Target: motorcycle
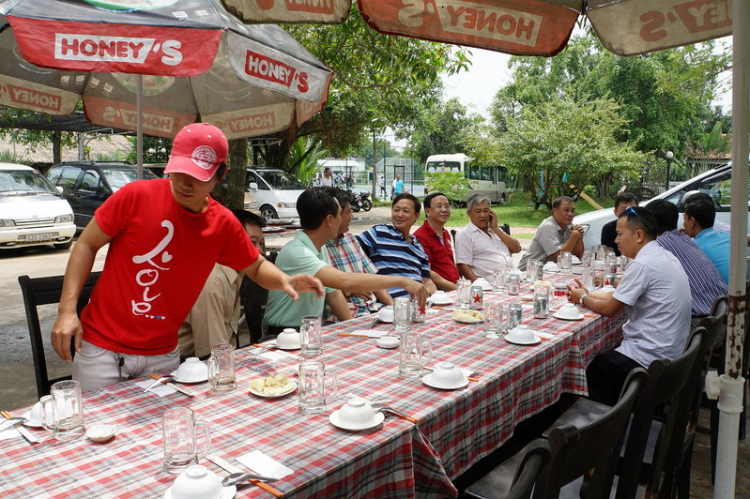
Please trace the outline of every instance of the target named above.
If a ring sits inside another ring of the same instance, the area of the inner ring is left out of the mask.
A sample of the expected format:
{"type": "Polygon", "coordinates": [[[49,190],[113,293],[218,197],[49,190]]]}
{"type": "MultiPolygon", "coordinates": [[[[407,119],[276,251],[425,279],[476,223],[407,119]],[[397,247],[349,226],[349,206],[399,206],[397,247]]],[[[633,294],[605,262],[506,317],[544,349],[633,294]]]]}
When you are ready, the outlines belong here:
{"type": "Polygon", "coordinates": [[[360,200],[362,205],[362,209],[365,211],[370,211],[373,205],[371,198],[370,200],[371,193],[367,191],[364,191],[360,192],[360,200]]]}
{"type": "Polygon", "coordinates": [[[356,213],[363,209],[363,205],[361,199],[360,194],[357,194],[349,190],[351,211],[356,213]]]}

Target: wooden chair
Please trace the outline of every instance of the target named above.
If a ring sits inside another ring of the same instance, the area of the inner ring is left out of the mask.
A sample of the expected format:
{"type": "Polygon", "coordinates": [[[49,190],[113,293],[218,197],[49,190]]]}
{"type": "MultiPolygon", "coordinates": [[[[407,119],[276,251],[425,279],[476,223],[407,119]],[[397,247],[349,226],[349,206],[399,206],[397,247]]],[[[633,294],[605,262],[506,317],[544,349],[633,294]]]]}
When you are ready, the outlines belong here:
{"type": "MultiPolygon", "coordinates": [[[[557,427],[551,430],[547,439],[551,449],[551,460],[541,471],[535,482],[533,494],[534,498],[555,498],[559,496],[562,488],[566,486],[577,488],[581,498],[597,498],[607,497],[612,485],[614,469],[630,415],[640,391],[647,383],[646,371],[640,368],[630,373],[618,402],[598,417],[580,426],[568,425],[557,427]]],[[[512,471],[515,467],[515,463],[520,460],[519,453],[467,488],[465,496],[474,499],[483,498],[506,497],[508,478],[513,476],[512,471]]]]}
{"type": "Polygon", "coordinates": [[[514,475],[513,480],[507,499],[529,499],[533,490],[536,481],[541,471],[551,459],[551,448],[548,441],[543,438],[539,438],[529,443],[524,450],[524,454],[514,475]]]}
{"type": "MultiPolygon", "coordinates": [[[[41,329],[37,307],[50,304],[59,303],[62,290],[63,276],[31,278],[26,274],[18,278],[23,297],[32,350],[38,396],[41,397],[49,394],[51,385],[58,381],[72,379],[70,375],[51,379],[48,376],[47,365],[44,347],[43,334],[41,329]]],[[[92,272],[85,283],[80,295],[77,307],[79,317],[83,308],[87,305],[92,292],[101,272],[92,272]]],[[[75,354],[73,342],[71,340],[71,354],[75,354]]]]}

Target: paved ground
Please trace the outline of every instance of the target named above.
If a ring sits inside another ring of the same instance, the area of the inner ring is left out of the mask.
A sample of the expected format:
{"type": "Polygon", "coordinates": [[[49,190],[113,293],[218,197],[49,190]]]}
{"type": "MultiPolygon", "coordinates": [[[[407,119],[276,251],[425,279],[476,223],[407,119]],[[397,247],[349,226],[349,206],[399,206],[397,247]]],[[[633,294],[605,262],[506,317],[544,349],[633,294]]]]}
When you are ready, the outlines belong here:
{"type": "MultiPolygon", "coordinates": [[[[35,277],[59,275],[64,273],[69,251],[41,250],[0,250],[0,302],[2,309],[0,316],[0,337],[4,343],[0,353],[0,409],[10,410],[31,405],[37,400],[33,368],[24,309],[17,280],[18,276],[26,274],[35,277]]],[[[710,477],[709,440],[707,435],[699,433],[693,459],[692,487],[691,496],[701,498],[713,497],[713,492],[710,477]]],[[[737,497],[750,498],[750,440],[740,441],[738,465],[737,497]]],[[[352,229],[357,234],[374,223],[387,222],[390,212],[389,208],[375,208],[370,213],[357,213],[352,229]]],[[[69,372],[70,367],[58,359],[57,355],[49,347],[47,357],[52,376],[69,372]]],[[[43,331],[49,331],[56,315],[56,306],[49,306],[40,312],[43,331]]],[[[282,246],[290,237],[268,238],[269,245],[282,246]]],[[[534,233],[534,228],[513,227],[513,234],[534,233]]],[[[103,265],[104,251],[97,258],[95,269],[99,270],[103,265]]],[[[528,248],[531,239],[520,239],[524,249],[528,248]]]]}

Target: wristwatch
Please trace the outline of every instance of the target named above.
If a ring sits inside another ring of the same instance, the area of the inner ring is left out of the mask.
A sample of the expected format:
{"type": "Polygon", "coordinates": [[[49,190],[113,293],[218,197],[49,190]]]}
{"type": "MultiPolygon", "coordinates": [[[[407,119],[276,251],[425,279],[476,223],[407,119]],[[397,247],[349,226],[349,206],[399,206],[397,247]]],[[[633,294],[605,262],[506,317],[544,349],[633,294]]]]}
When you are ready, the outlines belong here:
{"type": "Polygon", "coordinates": [[[589,294],[585,293],[583,294],[582,294],[578,301],[578,305],[579,304],[583,305],[585,299],[588,295],[589,294]]]}

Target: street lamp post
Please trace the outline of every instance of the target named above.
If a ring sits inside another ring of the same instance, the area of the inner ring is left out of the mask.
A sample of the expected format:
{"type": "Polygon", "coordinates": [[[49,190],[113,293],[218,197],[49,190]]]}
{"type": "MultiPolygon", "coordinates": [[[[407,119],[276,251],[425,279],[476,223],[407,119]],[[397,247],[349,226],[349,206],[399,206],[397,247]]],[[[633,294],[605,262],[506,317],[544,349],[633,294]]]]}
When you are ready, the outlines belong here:
{"type": "Polygon", "coordinates": [[[666,190],[669,190],[670,186],[670,169],[672,161],[673,161],[674,155],[672,151],[667,151],[665,154],[665,158],[667,163],[666,174],[666,190]]]}

